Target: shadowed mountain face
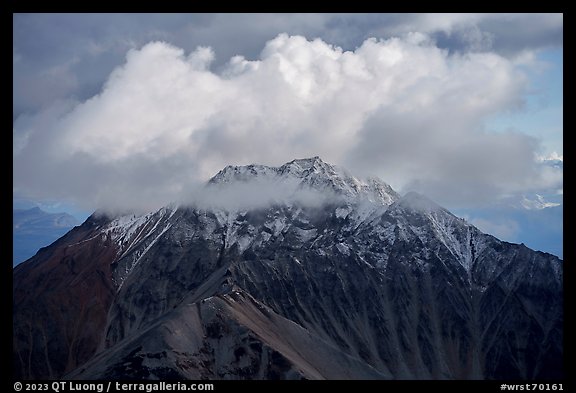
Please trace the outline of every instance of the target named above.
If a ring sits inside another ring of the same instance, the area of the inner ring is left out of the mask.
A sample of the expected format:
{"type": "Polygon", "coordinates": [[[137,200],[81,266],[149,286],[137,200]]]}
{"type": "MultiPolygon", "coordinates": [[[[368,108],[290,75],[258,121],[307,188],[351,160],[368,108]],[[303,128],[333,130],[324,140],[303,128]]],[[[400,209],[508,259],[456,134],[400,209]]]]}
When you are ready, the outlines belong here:
{"type": "Polygon", "coordinates": [[[293,161],[277,168],[256,165],[225,168],[207,184],[207,201],[186,206],[169,206],[145,215],[110,216],[94,214],[83,224],[14,270],[14,373],[18,378],[141,379],[151,378],[266,379],[530,379],[562,378],[563,309],[562,262],[557,257],[505,242],[485,234],[419,194],[411,193],[401,197],[379,179],[360,180],[316,158],[293,161]],[[245,186],[268,195],[257,203],[246,199],[245,186]]]}
{"type": "Polygon", "coordinates": [[[24,261],[32,256],[41,248],[47,246],[62,236],[79,223],[73,216],[65,213],[48,213],[43,211],[37,207],[29,209],[15,209],[13,212],[13,266],[24,261]]]}

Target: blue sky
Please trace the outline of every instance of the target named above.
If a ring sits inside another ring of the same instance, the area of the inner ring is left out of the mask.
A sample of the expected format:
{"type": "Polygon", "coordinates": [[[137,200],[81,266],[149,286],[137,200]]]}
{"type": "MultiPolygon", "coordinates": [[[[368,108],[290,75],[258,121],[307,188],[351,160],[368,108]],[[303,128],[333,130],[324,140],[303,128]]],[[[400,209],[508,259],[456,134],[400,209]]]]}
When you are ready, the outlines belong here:
{"type": "Polygon", "coordinates": [[[559,155],[563,155],[563,48],[554,48],[540,51],[536,55],[536,62],[542,64],[533,68],[529,67],[524,70],[528,75],[530,81],[529,90],[525,98],[525,106],[521,109],[516,111],[498,114],[488,121],[486,127],[494,131],[517,130],[542,140],[542,154],[548,156],[555,152],[559,155]]]}
{"type": "Polygon", "coordinates": [[[15,208],[38,205],[48,211],[67,211],[82,219],[96,209],[121,210],[131,209],[152,210],[172,201],[185,200],[191,192],[225,165],[257,163],[279,165],[292,159],[319,155],[327,162],[344,166],[359,175],[377,175],[400,192],[417,191],[464,215],[482,230],[558,254],[558,239],[562,234],[561,217],[548,207],[540,209],[521,201],[551,198],[562,201],[563,169],[542,159],[563,156],[563,15],[557,14],[14,14],[13,19],[13,196],[15,208]],[[532,216],[551,218],[546,234],[539,233],[532,216]],[[532,241],[552,232],[554,239],[545,244],[532,241]],[[506,221],[493,210],[506,208],[506,221]]]}

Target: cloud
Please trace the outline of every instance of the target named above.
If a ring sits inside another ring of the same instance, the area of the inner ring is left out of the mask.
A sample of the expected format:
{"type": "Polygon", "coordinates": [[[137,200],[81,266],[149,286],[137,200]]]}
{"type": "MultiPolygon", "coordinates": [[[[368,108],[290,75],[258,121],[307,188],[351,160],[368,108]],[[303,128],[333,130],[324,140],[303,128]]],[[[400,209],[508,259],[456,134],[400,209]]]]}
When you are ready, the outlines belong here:
{"type": "Polygon", "coordinates": [[[214,209],[232,211],[244,211],[271,205],[295,202],[304,207],[317,207],[327,203],[336,203],[342,201],[342,197],[326,190],[319,190],[302,184],[296,179],[282,179],[282,181],[272,178],[256,178],[232,183],[214,184],[205,187],[194,189],[181,203],[187,205],[195,206],[204,209],[214,209]]]}
{"type": "Polygon", "coordinates": [[[429,35],[441,48],[453,51],[491,51],[508,57],[545,48],[562,46],[563,37],[563,14],[360,14],[177,14],[13,14],[13,58],[19,65],[14,67],[13,114],[14,119],[24,112],[37,112],[56,99],[87,99],[98,92],[109,74],[121,61],[128,50],[140,47],[151,41],[160,40],[170,42],[188,52],[199,46],[211,46],[215,52],[215,68],[222,66],[232,57],[241,54],[250,59],[257,59],[263,43],[283,32],[312,38],[317,37],[348,50],[354,50],[370,37],[389,38],[419,32],[429,35]]]}
{"type": "Polygon", "coordinates": [[[351,52],[320,40],[282,34],[267,42],[257,60],[234,55],[224,66],[213,70],[214,50],[203,46],[189,52],[165,42],[155,41],[128,52],[124,63],[111,73],[99,93],[65,111],[49,108],[14,122],[14,190],[18,193],[39,198],[71,198],[90,208],[108,206],[116,208],[136,207],[153,208],[186,197],[194,188],[228,164],[260,163],[277,166],[294,158],[320,155],[325,161],[376,175],[400,189],[417,189],[441,202],[462,203],[493,198],[501,193],[535,188],[535,180],[543,177],[534,161],[537,141],[518,133],[489,133],[482,129],[483,119],[492,114],[521,107],[527,81],[514,62],[495,53],[453,53],[438,47],[428,34],[412,33],[400,38],[368,39],[351,52]]]}
{"type": "Polygon", "coordinates": [[[520,14],[500,13],[470,14],[452,13],[448,14],[434,13],[432,14],[413,14],[413,20],[408,24],[401,25],[400,29],[403,30],[410,26],[416,30],[431,34],[438,40],[439,44],[452,49],[483,50],[492,50],[504,56],[513,56],[539,48],[547,48],[562,45],[563,39],[563,14],[520,14]]]}

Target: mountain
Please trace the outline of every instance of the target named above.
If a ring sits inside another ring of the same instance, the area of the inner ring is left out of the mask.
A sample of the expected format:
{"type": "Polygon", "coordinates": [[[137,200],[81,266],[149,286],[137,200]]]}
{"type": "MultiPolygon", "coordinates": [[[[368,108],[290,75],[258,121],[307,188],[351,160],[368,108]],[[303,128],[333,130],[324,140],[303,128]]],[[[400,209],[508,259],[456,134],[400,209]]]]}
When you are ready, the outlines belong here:
{"type": "Polygon", "coordinates": [[[465,208],[461,208],[455,211],[456,215],[467,218],[467,220],[480,229],[508,242],[522,243],[531,248],[550,253],[563,259],[563,229],[564,225],[563,214],[563,194],[557,190],[543,190],[542,194],[537,193],[512,195],[501,199],[499,203],[486,206],[465,208]]]}
{"type": "Polygon", "coordinates": [[[69,231],[74,226],[80,224],[74,217],[66,213],[48,213],[37,207],[27,209],[13,209],[13,266],[31,257],[42,247],[47,246],[69,231]]]}
{"type": "Polygon", "coordinates": [[[99,211],[50,246],[14,269],[13,361],[16,378],[119,379],[545,379],[563,377],[563,312],[562,261],[557,257],[489,236],[420,194],[400,195],[379,179],[360,180],[316,157],[292,161],[279,167],[256,165],[226,167],[209,181],[204,192],[188,205],[172,205],[147,214],[108,215],[99,211]]]}

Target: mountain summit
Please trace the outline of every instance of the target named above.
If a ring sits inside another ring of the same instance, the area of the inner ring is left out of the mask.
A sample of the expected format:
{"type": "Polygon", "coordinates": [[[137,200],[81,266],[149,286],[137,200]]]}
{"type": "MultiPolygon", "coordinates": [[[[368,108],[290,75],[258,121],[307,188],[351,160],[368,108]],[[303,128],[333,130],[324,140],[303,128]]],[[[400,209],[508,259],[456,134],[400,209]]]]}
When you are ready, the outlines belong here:
{"type": "Polygon", "coordinates": [[[388,184],[376,179],[361,180],[349,174],[346,170],[326,163],[317,157],[293,160],[279,167],[273,167],[261,165],[235,166],[227,166],[209,181],[209,186],[219,186],[220,189],[241,183],[270,185],[281,192],[289,192],[288,199],[293,199],[294,194],[305,191],[319,192],[324,196],[333,196],[349,200],[364,199],[388,206],[400,197],[388,184]]]}
{"type": "Polygon", "coordinates": [[[533,379],[562,378],[563,309],[562,262],[558,257],[501,241],[481,231],[420,194],[412,193],[400,197],[389,185],[377,179],[362,180],[316,158],[294,160],[279,167],[256,165],[226,167],[208,182],[203,201],[190,201],[189,205],[170,206],[142,215],[129,214],[113,217],[94,214],[80,226],[14,269],[14,324],[13,355],[14,373],[16,378],[141,379],[169,378],[214,379],[533,379]],[[247,197],[251,203],[230,203],[247,197]]]}

